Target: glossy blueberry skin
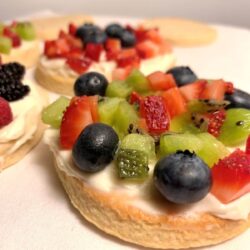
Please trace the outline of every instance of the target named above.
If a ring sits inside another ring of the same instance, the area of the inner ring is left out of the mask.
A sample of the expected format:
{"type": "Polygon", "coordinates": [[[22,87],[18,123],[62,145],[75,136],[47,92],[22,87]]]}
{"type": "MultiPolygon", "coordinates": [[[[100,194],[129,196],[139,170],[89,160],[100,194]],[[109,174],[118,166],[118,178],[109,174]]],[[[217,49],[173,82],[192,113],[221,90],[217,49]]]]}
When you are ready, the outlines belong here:
{"type": "Polygon", "coordinates": [[[99,29],[97,29],[92,32],[87,33],[87,34],[84,38],[84,42],[85,44],[90,43],[101,44],[105,43],[105,42],[107,38],[107,36],[105,32],[99,29]]]}
{"type": "Polygon", "coordinates": [[[250,95],[247,93],[239,89],[235,89],[233,94],[226,94],[224,99],[230,101],[230,105],[227,106],[227,108],[243,108],[250,109],[250,95]]]}
{"type": "Polygon", "coordinates": [[[79,27],[76,32],[76,37],[80,38],[84,43],[84,41],[86,36],[90,33],[95,32],[95,31],[100,29],[99,27],[93,24],[89,23],[85,23],[85,24],[79,27]]]}
{"type": "Polygon", "coordinates": [[[122,34],[120,39],[121,41],[122,47],[128,48],[129,47],[133,47],[136,43],[136,38],[134,33],[130,31],[126,30],[124,30],[122,34]]]}
{"type": "Polygon", "coordinates": [[[105,168],[113,159],[118,146],[119,140],[118,136],[112,127],[105,124],[99,123],[96,123],[89,125],[82,131],[74,145],[72,150],[72,154],[73,160],[76,166],[81,170],[87,172],[96,172],[101,170],[105,168]]]}
{"type": "Polygon", "coordinates": [[[211,172],[208,166],[198,157],[194,154],[187,151],[172,154],[161,159],[156,165],[154,171],[154,183],[156,187],[165,198],[170,201],[177,204],[187,204],[196,202],[200,200],[206,196],[211,188],[212,182],[211,172]]]}
{"type": "Polygon", "coordinates": [[[80,96],[84,95],[91,96],[95,95],[104,96],[108,83],[108,81],[105,76],[97,72],[88,72],[90,73],[86,73],[77,78],[77,79],[74,85],[74,92],[76,96],[80,96]]]}
{"type": "Polygon", "coordinates": [[[177,66],[168,70],[166,73],[168,73],[172,74],[178,86],[182,86],[193,82],[197,80],[197,76],[196,75],[189,67],[185,66],[177,66]]]}
{"type": "Polygon", "coordinates": [[[122,34],[124,31],[123,27],[119,24],[115,23],[108,25],[105,30],[106,33],[108,37],[114,38],[118,38],[120,39],[122,35],[122,34]]]}

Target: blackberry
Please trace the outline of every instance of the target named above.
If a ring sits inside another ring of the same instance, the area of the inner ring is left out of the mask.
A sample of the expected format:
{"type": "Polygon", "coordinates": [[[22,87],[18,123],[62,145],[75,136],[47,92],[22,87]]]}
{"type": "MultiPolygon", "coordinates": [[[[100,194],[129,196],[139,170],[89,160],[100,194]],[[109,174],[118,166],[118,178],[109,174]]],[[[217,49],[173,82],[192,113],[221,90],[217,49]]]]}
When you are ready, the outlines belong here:
{"type": "Polygon", "coordinates": [[[6,85],[0,85],[0,96],[2,97],[8,101],[14,101],[18,100],[22,98],[29,93],[30,89],[31,88],[27,85],[22,85],[21,82],[15,82],[17,83],[13,83],[6,85]]]}
{"type": "Polygon", "coordinates": [[[12,63],[10,63],[4,64],[0,66],[0,85],[7,84],[9,84],[13,82],[14,81],[18,81],[22,79],[24,75],[25,71],[25,67],[20,64],[16,62],[12,63]]]}

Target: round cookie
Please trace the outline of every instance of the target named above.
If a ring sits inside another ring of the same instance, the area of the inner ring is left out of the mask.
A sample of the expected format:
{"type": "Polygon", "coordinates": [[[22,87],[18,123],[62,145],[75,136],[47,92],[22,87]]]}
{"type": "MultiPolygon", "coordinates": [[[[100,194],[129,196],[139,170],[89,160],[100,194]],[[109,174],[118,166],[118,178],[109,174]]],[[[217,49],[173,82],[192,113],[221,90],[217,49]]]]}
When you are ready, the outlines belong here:
{"type": "Polygon", "coordinates": [[[154,18],[143,21],[142,25],[148,28],[158,27],[163,37],[175,45],[182,46],[200,46],[209,44],[213,42],[217,37],[217,33],[215,29],[201,22],[186,19],[172,18],[154,18]]]}

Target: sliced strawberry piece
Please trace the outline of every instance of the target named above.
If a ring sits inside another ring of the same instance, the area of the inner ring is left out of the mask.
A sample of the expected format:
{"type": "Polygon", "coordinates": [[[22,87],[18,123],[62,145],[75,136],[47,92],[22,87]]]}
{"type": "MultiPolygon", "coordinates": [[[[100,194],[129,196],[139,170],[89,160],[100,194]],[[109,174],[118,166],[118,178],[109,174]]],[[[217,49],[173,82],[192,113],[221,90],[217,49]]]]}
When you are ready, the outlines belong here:
{"type": "Polygon", "coordinates": [[[226,94],[233,94],[234,92],[234,87],[233,83],[229,82],[225,82],[226,90],[226,94]]]}
{"type": "Polygon", "coordinates": [[[127,67],[119,68],[115,68],[112,72],[112,80],[125,80],[128,76],[132,70],[133,69],[129,66],[127,67]]]}
{"type": "Polygon", "coordinates": [[[207,81],[205,80],[197,80],[196,82],[189,84],[183,86],[179,88],[179,89],[181,93],[185,99],[185,100],[190,101],[195,99],[199,99],[200,96],[202,91],[203,91],[207,83],[207,81]]]}
{"type": "Polygon", "coordinates": [[[72,23],[70,23],[68,27],[68,33],[72,35],[73,36],[75,36],[77,30],[77,26],[72,23]]]}
{"type": "Polygon", "coordinates": [[[227,204],[228,203],[240,197],[246,193],[250,192],[250,155],[247,154],[239,149],[236,149],[235,151],[225,158],[219,161],[212,169],[212,173],[213,183],[211,191],[212,194],[223,203],[227,204]]]}
{"type": "Polygon", "coordinates": [[[250,135],[249,135],[246,142],[246,151],[245,149],[246,154],[249,154],[250,156],[250,135]]]}
{"type": "Polygon", "coordinates": [[[157,72],[152,73],[146,77],[149,81],[151,89],[157,91],[162,91],[167,90],[173,87],[176,87],[176,83],[174,78],[172,74],[166,74],[160,71],[155,71],[157,72]]]}
{"type": "Polygon", "coordinates": [[[74,71],[79,74],[82,74],[88,70],[92,63],[92,61],[88,58],[77,58],[71,57],[66,60],[66,64],[74,71]]]}
{"type": "Polygon", "coordinates": [[[138,68],[140,64],[140,59],[135,49],[133,48],[129,48],[131,49],[123,49],[118,53],[116,61],[118,66],[119,67],[123,68],[129,66],[134,68],[138,68]]]}
{"type": "Polygon", "coordinates": [[[86,96],[80,96],[82,97],[75,98],[71,102],[69,106],[67,108],[63,116],[60,131],[60,143],[62,148],[67,149],[71,149],[77,138],[83,129],[88,125],[94,122],[92,116],[90,102],[88,97],[86,96]]]}
{"type": "Polygon", "coordinates": [[[159,46],[155,43],[149,40],[144,40],[146,41],[141,42],[136,45],[136,49],[138,53],[138,54],[142,59],[146,59],[154,57],[158,55],[159,55],[160,50],[159,46]]]}
{"type": "Polygon", "coordinates": [[[162,95],[164,99],[166,106],[170,114],[171,118],[173,118],[173,117],[181,114],[187,111],[186,102],[179,89],[180,88],[175,87],[174,88],[170,88],[169,90],[163,92],[162,95]]]}
{"type": "Polygon", "coordinates": [[[109,38],[109,40],[108,38],[105,44],[106,54],[107,61],[108,60],[116,60],[120,50],[121,50],[121,41],[118,39],[113,39],[109,38]]]}
{"type": "Polygon", "coordinates": [[[93,121],[93,122],[97,122],[99,121],[98,106],[98,96],[96,95],[94,96],[88,96],[89,101],[90,105],[91,114],[93,121]]]}
{"type": "Polygon", "coordinates": [[[143,99],[144,98],[137,93],[138,92],[133,91],[130,95],[129,103],[132,104],[138,104],[139,105],[143,99]]]}
{"type": "Polygon", "coordinates": [[[21,40],[19,36],[10,29],[12,28],[6,27],[3,30],[3,36],[5,36],[11,39],[12,42],[12,46],[15,47],[19,47],[21,44],[21,40]]]}
{"type": "Polygon", "coordinates": [[[162,36],[160,34],[158,30],[159,29],[149,29],[148,32],[147,30],[145,36],[147,37],[145,38],[155,43],[160,45],[161,44],[162,44],[164,40],[162,36]]]}
{"type": "Polygon", "coordinates": [[[141,26],[139,27],[138,28],[134,30],[135,29],[132,29],[136,37],[136,39],[137,43],[139,43],[146,40],[147,38],[147,32],[148,30],[141,26]]]}
{"type": "Polygon", "coordinates": [[[89,43],[86,45],[85,52],[85,56],[97,62],[99,62],[102,50],[103,50],[103,45],[101,44],[93,43],[89,43]]]}
{"type": "Polygon", "coordinates": [[[146,123],[149,133],[154,135],[158,135],[162,133],[163,132],[168,130],[170,125],[170,118],[164,101],[162,97],[160,96],[147,96],[141,101],[140,106],[140,113],[142,118],[145,118],[146,123]]]}
{"type": "Polygon", "coordinates": [[[207,83],[204,89],[201,93],[200,95],[200,99],[211,99],[218,100],[220,101],[224,99],[224,95],[226,91],[227,87],[225,84],[226,83],[222,80],[220,79],[218,80],[213,80],[207,83]]]}
{"type": "Polygon", "coordinates": [[[44,54],[49,58],[58,58],[65,57],[70,51],[70,47],[66,39],[62,38],[57,39],[59,40],[45,41],[44,50],[44,54]]]}
{"type": "Polygon", "coordinates": [[[7,125],[13,120],[13,116],[10,105],[9,106],[8,100],[7,102],[4,98],[0,97],[0,128],[7,125]]]}
{"type": "Polygon", "coordinates": [[[75,49],[77,48],[82,49],[83,47],[82,41],[79,39],[69,34],[68,34],[62,30],[61,30],[59,34],[59,39],[64,39],[66,40],[68,44],[71,49],[75,49]]]}

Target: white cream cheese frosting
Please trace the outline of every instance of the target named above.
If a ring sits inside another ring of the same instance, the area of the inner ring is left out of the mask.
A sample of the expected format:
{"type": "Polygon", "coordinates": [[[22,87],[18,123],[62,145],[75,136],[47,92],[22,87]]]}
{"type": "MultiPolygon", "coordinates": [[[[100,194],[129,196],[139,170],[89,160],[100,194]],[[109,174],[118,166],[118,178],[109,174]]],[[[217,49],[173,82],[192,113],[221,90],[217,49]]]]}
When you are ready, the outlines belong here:
{"type": "MultiPolygon", "coordinates": [[[[153,58],[141,60],[140,66],[140,70],[143,74],[148,75],[158,70],[161,71],[166,71],[169,67],[175,63],[175,56],[171,53],[157,56],[153,58]]],[[[48,73],[56,73],[62,76],[67,77],[75,77],[79,75],[71,69],[69,67],[65,62],[65,59],[49,59],[45,56],[42,56],[40,62],[42,66],[48,70],[48,73]]],[[[93,62],[87,71],[88,72],[95,71],[103,74],[110,80],[112,80],[112,72],[116,67],[115,61],[106,61],[104,56],[102,54],[100,62],[93,62]]]]}
{"type": "Polygon", "coordinates": [[[24,80],[24,83],[30,86],[30,92],[23,98],[17,101],[9,102],[13,115],[13,120],[9,125],[5,126],[0,129],[0,164],[3,164],[5,157],[6,157],[14,152],[30,139],[32,138],[38,127],[38,123],[37,120],[39,119],[40,113],[45,104],[38,91],[32,82],[24,80]]]}
{"type": "Polygon", "coordinates": [[[136,182],[120,180],[117,176],[117,171],[114,162],[108,165],[105,169],[98,172],[89,174],[82,172],[76,168],[72,162],[71,155],[71,150],[61,150],[58,145],[59,131],[54,129],[48,129],[45,133],[44,141],[48,144],[56,159],[57,164],[62,171],[67,172],[68,175],[76,177],[95,188],[104,192],[119,192],[120,195],[124,194],[128,198],[125,202],[142,210],[146,213],[155,214],[161,214],[168,213],[172,211],[176,214],[180,213],[183,216],[194,217],[202,213],[208,213],[220,218],[235,220],[247,219],[250,212],[250,193],[248,193],[228,204],[223,204],[214,196],[210,193],[203,199],[200,201],[190,205],[180,206],[171,204],[161,197],[154,188],[152,174],[155,163],[150,165],[149,177],[143,182],[136,182]]]}

